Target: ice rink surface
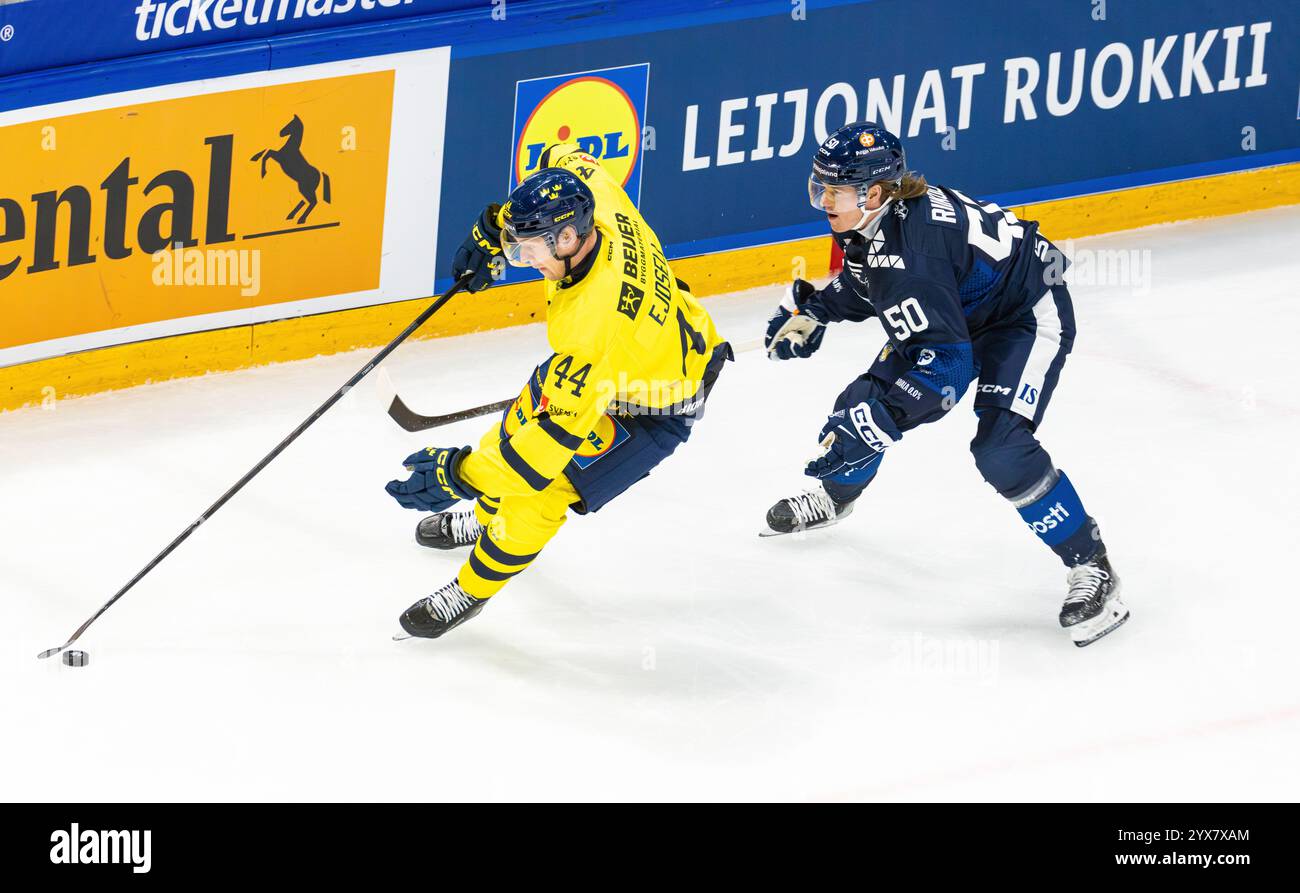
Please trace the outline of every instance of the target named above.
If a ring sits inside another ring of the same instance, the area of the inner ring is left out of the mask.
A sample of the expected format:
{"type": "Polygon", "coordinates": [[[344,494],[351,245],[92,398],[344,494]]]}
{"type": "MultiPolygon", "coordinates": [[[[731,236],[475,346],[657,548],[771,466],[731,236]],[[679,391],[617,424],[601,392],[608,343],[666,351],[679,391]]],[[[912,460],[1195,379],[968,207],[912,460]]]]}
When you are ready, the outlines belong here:
{"type": "MultiPolygon", "coordinates": [[[[372,354],[373,350],[144,387],[0,415],[0,798],[7,800],[854,799],[1265,799],[1300,799],[1300,600],[1297,583],[1300,281],[1300,207],[1136,231],[1075,242],[1076,263],[1092,251],[1138,251],[1134,281],[1074,285],[1079,340],[1039,433],[1099,521],[1133,615],[1127,626],[1087,649],[1076,649],[1057,625],[1065,571],[976,472],[967,445],[976,427],[969,392],[950,418],[908,434],[845,524],[816,534],[759,540],[766,507],[806,485],[799,470],[838,391],[867,366],[884,339],[877,322],[833,327],[814,359],[778,364],[751,352],[727,369],[692,440],[656,472],[595,516],[572,518],[540,558],[469,624],[438,641],[390,642],[399,612],[455,575],[462,557],[419,548],[412,538],[418,515],[398,508],[382,489],[416,447],[477,442],[489,419],[409,436],[384,416],[375,389],[364,383],[96,624],[82,641],[92,664],[76,670],[34,656],[64,638],[372,354]]],[[[404,345],[387,366],[416,409],[441,413],[510,396],[547,351],[541,325],[404,345]]],[[[759,336],[778,287],[707,301],[725,335],[738,343],[759,336]]]]}

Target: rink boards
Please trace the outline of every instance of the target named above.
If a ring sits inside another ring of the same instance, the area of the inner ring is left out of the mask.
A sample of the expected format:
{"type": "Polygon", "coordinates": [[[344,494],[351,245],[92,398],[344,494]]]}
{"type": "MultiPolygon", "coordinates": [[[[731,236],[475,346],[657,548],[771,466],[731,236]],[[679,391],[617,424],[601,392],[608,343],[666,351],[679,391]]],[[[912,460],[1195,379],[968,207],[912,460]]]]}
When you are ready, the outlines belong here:
{"type": "MultiPolygon", "coordinates": [[[[828,273],[833,263],[829,239],[805,195],[808,158],[821,138],[845,120],[870,117],[903,134],[913,168],[1013,209],[1057,239],[1300,202],[1300,137],[1297,133],[1300,11],[1287,3],[1245,0],[1226,13],[1207,0],[1153,12],[1076,10],[1074,22],[1032,3],[937,2],[916,39],[875,44],[868,54],[824,51],[844,35],[868,36],[916,5],[879,0],[859,3],[787,4],[659,4],[640,16],[599,11],[541,26],[521,12],[498,21],[425,14],[270,36],[6,78],[0,144],[11,169],[0,186],[0,410],[170,378],[302,358],[386,342],[439,290],[468,220],[536,167],[538,147],[560,138],[578,142],[618,175],[656,228],[678,275],[702,296],[828,273]]],[[[428,338],[522,324],[544,319],[540,284],[512,278],[485,294],[456,300],[420,333],[428,338]]]]}

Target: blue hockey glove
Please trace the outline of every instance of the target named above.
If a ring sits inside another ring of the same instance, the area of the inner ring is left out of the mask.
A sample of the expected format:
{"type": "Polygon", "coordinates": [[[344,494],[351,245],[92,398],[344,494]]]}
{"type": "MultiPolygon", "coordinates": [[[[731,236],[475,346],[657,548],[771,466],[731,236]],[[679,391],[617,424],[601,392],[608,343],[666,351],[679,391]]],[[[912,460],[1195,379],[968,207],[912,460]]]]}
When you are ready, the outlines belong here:
{"type": "Polygon", "coordinates": [[[503,275],[505,266],[501,245],[501,231],[496,222],[500,207],[497,203],[486,207],[456,253],[452,264],[452,278],[459,279],[468,274],[472,277],[466,287],[469,292],[477,292],[487,288],[503,275]]]}
{"type": "Polygon", "coordinates": [[[888,412],[875,401],[868,401],[837,411],[830,416],[820,432],[821,442],[826,451],[823,455],[808,462],[804,474],[821,479],[856,471],[878,461],[888,447],[894,444],[901,435],[891,419],[886,425],[879,422],[872,410],[887,418],[888,412]]]}
{"type": "Polygon", "coordinates": [[[789,288],[768,323],[764,343],[770,359],[781,360],[810,357],[820,346],[824,335],[827,316],[818,296],[818,291],[810,282],[796,278],[789,288]]]}
{"type": "Polygon", "coordinates": [[[458,476],[459,463],[473,450],[468,446],[460,448],[443,448],[431,447],[408,456],[402,464],[414,473],[406,481],[394,480],[387,483],[386,490],[403,508],[432,512],[445,512],[461,500],[476,499],[482,495],[458,476]]]}

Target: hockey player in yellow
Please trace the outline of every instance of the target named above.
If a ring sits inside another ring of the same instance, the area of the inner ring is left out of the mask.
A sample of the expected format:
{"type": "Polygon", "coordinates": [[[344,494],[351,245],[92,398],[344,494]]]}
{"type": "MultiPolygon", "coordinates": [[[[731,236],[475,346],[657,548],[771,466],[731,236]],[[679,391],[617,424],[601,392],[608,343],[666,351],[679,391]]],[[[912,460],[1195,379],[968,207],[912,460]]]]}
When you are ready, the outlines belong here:
{"type": "Polygon", "coordinates": [[[503,206],[488,205],[455,257],[453,277],[469,276],[468,291],[479,291],[493,283],[492,267],[503,254],[512,265],[536,268],[545,278],[548,341],[554,353],[537,367],[501,422],[482,437],[478,449],[431,447],[405,459],[411,478],[389,482],[388,491],[403,507],[436,512],[418,524],[417,541],[435,548],[473,547],[457,578],[412,606],[399,619],[408,636],[435,638],[474,616],[505,583],[530,565],[563,523],[570,509],[582,514],[595,511],[643,477],[687,438],[730,351],[702,306],[674,276],[658,240],[620,186],[593,157],[568,143],[544,151],[540,169],[517,187],[503,206]],[[449,511],[459,500],[478,500],[474,510],[449,511]]]}

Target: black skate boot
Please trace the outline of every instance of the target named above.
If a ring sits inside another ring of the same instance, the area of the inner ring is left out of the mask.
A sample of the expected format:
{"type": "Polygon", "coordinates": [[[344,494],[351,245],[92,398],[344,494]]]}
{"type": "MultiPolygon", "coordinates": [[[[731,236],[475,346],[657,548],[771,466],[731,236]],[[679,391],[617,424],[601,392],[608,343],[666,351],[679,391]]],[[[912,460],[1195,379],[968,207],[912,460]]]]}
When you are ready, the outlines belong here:
{"type": "Polygon", "coordinates": [[[423,519],[417,524],[416,539],[420,545],[432,548],[447,550],[473,545],[482,533],[483,527],[478,522],[475,511],[472,509],[467,511],[437,513],[423,519]]]}
{"type": "Polygon", "coordinates": [[[1103,552],[1089,561],[1069,569],[1067,577],[1069,588],[1059,618],[1061,626],[1068,631],[1077,647],[1083,647],[1110,633],[1126,622],[1129,617],[1129,610],[1120,599],[1120,580],[1113,570],[1106,556],[1103,552]]]}
{"type": "Polygon", "coordinates": [[[805,492],[797,496],[780,500],[769,509],[766,517],[767,529],[759,532],[761,537],[774,536],[831,526],[849,515],[853,508],[853,501],[838,503],[822,488],[805,492]]]}
{"type": "Polygon", "coordinates": [[[454,580],[432,595],[414,604],[401,615],[399,622],[405,632],[405,636],[394,636],[395,641],[412,637],[437,638],[475,616],[481,611],[487,600],[476,598],[462,590],[458,581],[454,580]]]}

